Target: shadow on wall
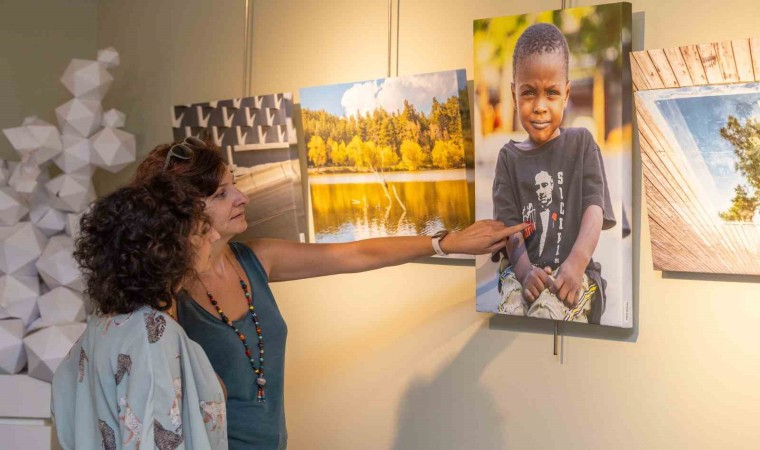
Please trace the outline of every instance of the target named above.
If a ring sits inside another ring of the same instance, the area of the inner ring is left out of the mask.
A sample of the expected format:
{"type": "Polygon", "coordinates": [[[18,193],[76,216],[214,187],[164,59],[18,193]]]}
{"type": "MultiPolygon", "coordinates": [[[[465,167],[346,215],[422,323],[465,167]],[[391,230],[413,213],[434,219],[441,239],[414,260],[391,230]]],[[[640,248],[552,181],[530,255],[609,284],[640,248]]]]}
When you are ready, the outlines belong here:
{"type": "Polygon", "coordinates": [[[432,379],[418,379],[413,381],[403,397],[398,414],[397,434],[392,448],[396,450],[418,449],[455,450],[481,448],[506,448],[505,420],[491,394],[484,389],[478,381],[488,364],[492,361],[511,344],[514,336],[490,332],[485,323],[466,344],[455,358],[432,379]]]}

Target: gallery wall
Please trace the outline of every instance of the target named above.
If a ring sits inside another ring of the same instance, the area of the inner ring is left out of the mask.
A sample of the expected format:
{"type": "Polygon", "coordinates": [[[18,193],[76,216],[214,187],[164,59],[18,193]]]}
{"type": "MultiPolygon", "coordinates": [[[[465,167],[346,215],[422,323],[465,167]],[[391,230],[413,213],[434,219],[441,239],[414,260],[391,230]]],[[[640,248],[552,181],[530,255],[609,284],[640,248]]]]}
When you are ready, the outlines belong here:
{"type": "MultiPolygon", "coordinates": [[[[72,58],[92,59],[97,51],[97,0],[73,0],[62,2],[47,0],[30,0],[26,1],[3,1],[0,5],[0,121],[2,128],[19,126],[26,116],[35,115],[48,122],[55,123],[54,108],[70,100],[71,94],[57,81],[72,58]]],[[[17,155],[6,138],[0,141],[0,159],[17,160],[17,155]]]]}
{"type": "MultiPolygon", "coordinates": [[[[760,355],[753,332],[760,318],[760,279],[747,277],[675,276],[653,271],[645,203],[633,220],[640,249],[634,253],[635,327],[630,330],[562,326],[561,355],[552,355],[552,324],[475,313],[475,267],[464,265],[414,264],[367,273],[277,284],[272,287],[290,329],[286,367],[286,406],[291,448],[489,449],[494,448],[752,448],[760,437],[755,418],[760,416],[760,355]]],[[[127,129],[138,136],[138,160],[151,146],[171,140],[170,106],[243,95],[243,0],[194,1],[103,0],[98,9],[97,47],[115,46],[121,54],[122,65],[108,100],[128,115],[127,129]]],[[[387,75],[387,0],[272,1],[254,0],[252,94],[294,91],[298,103],[297,88],[381,77],[387,75]]],[[[561,1],[402,0],[400,13],[393,12],[392,73],[407,74],[465,68],[472,79],[472,19],[560,8],[561,1]]],[[[656,48],[757,36],[756,0],[694,1],[686,0],[634,0],[634,49],[656,48]]],[[[132,175],[133,166],[117,176],[95,176],[99,193],[108,192],[132,175]]],[[[639,160],[634,168],[634,204],[642,204],[639,160]]],[[[588,6],[596,1],[569,1],[567,6],[588,6]]]]}

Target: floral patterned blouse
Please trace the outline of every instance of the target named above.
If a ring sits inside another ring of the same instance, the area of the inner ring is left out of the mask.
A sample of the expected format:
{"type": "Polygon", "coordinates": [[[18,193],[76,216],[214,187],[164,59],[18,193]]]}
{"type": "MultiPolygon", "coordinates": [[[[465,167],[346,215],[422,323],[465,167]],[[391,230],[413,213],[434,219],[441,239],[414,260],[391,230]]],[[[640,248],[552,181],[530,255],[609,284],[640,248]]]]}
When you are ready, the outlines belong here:
{"type": "Polygon", "coordinates": [[[60,444],[65,450],[112,449],[168,450],[181,449],[227,449],[225,398],[219,382],[203,350],[187,336],[181,327],[169,315],[145,306],[129,314],[115,315],[91,315],[84,333],[54,374],[52,411],[60,444]]]}

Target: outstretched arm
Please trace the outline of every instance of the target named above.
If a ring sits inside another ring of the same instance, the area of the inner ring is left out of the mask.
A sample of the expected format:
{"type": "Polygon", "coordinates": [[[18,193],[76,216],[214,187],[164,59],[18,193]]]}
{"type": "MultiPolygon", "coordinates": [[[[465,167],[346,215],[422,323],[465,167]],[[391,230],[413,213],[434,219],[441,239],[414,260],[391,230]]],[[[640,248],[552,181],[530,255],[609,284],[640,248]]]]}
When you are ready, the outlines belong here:
{"type": "MultiPolygon", "coordinates": [[[[259,239],[248,243],[264,266],[271,281],[284,281],[344,273],[355,273],[410,262],[422,257],[435,254],[429,236],[410,236],[367,239],[348,243],[332,244],[304,244],[288,241],[272,239],[259,239]]],[[[462,231],[449,233],[440,243],[443,251],[450,254],[482,254],[497,251],[505,246],[508,236],[520,232],[524,226],[506,227],[503,223],[492,220],[479,221],[462,231]]]]}

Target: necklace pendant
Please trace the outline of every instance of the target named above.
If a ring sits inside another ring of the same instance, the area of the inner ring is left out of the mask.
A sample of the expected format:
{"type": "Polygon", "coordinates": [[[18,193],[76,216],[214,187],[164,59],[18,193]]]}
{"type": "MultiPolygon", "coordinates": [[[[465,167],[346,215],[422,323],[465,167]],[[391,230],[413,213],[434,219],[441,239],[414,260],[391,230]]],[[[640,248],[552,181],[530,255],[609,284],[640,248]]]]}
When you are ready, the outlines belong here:
{"type": "Polygon", "coordinates": [[[260,376],[256,381],[257,385],[262,386],[264,386],[266,383],[266,379],[262,376],[260,376]]]}

